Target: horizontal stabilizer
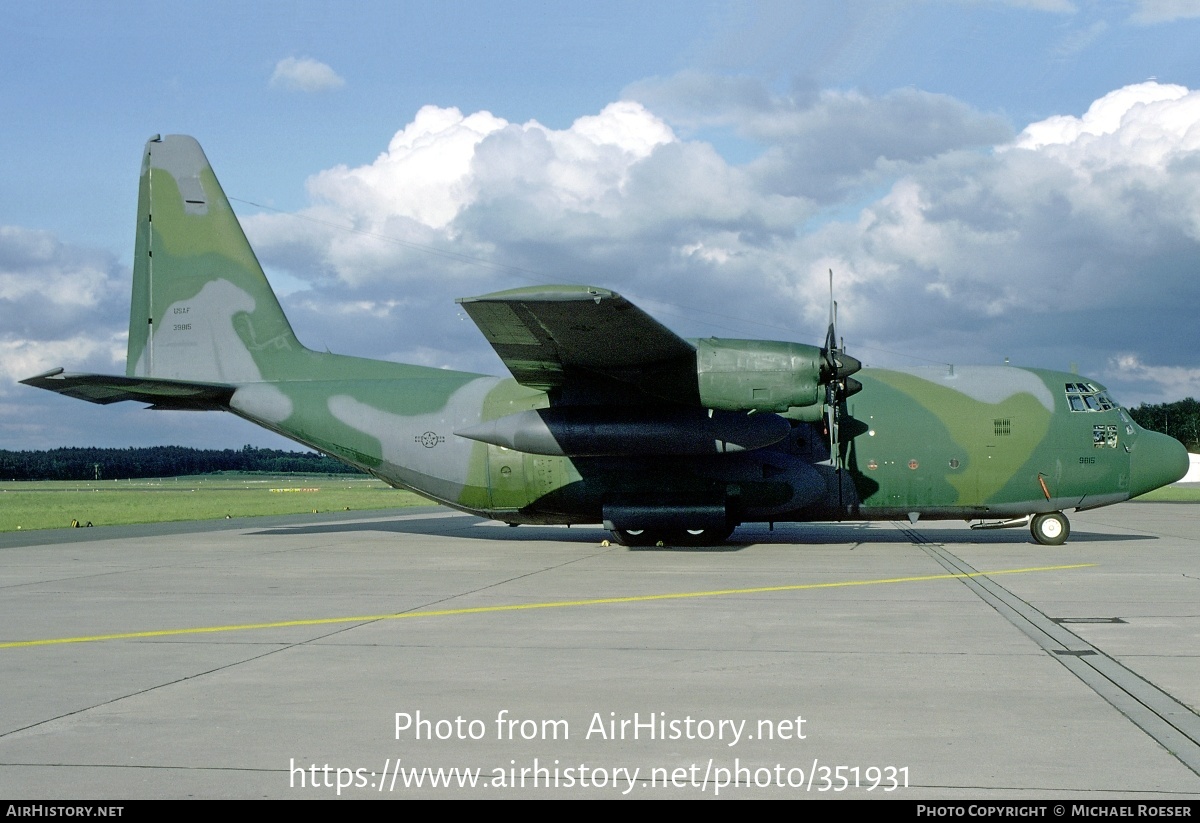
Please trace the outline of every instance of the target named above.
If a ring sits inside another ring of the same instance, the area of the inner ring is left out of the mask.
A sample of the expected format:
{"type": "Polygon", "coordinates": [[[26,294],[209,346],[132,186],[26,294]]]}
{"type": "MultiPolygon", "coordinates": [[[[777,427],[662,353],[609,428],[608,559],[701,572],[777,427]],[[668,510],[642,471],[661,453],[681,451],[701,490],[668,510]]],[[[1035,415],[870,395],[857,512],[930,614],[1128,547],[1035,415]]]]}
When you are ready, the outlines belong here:
{"type": "Polygon", "coordinates": [[[148,403],[155,409],[205,410],[226,409],[236,387],[223,384],[190,382],[167,379],[88,374],[69,374],[58,368],[48,372],[19,381],[24,384],[99,404],[108,404],[126,400],[148,403]]]}

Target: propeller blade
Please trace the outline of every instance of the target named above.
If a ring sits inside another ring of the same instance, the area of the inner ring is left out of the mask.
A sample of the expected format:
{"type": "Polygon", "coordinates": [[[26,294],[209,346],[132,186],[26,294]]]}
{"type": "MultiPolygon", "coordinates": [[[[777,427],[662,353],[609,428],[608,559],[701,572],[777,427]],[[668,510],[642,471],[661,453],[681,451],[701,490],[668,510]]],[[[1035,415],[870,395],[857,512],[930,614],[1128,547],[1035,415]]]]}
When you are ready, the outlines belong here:
{"type": "Polygon", "coordinates": [[[825,376],[827,380],[834,375],[837,369],[835,328],[832,322],[828,328],[824,347],[822,350],[826,374],[825,376]]]}
{"type": "Polygon", "coordinates": [[[831,374],[835,372],[837,367],[835,352],[837,343],[836,330],[836,305],[834,300],[833,283],[833,273],[830,267],[829,272],[829,290],[830,294],[829,307],[829,321],[823,353],[827,370],[831,374]]]}
{"type": "MultiPolygon", "coordinates": [[[[862,384],[848,376],[862,369],[861,361],[844,353],[844,342],[840,342],[837,333],[837,304],[834,298],[832,268],[829,272],[830,294],[829,323],[824,346],[821,353],[823,358],[822,378],[826,388],[826,424],[828,431],[831,463],[840,474],[842,467],[840,428],[841,404],[849,397],[861,390],[862,384]]],[[[839,478],[839,501],[841,493],[841,482],[839,478]]]]}

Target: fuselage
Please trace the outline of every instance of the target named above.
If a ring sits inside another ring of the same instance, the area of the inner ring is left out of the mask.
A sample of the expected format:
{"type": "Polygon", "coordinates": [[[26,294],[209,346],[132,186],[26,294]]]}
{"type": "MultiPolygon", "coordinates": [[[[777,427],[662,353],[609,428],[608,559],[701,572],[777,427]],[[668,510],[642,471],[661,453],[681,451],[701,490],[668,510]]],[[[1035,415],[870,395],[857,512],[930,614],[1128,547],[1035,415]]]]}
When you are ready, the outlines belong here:
{"type": "Polygon", "coordinates": [[[917,510],[924,517],[965,517],[1015,516],[1073,508],[1089,508],[1123,501],[1178,479],[1187,470],[1187,452],[1173,438],[1140,429],[1100,384],[1075,374],[1022,368],[977,366],[904,370],[865,369],[857,375],[865,388],[847,402],[854,431],[848,464],[861,496],[858,512],[869,517],[895,518],[917,510]]]}
{"type": "Polygon", "coordinates": [[[230,405],[236,413],[298,441],[352,463],[397,487],[411,489],[456,508],[513,523],[600,523],[612,501],[631,500],[649,508],[723,507],[735,522],[863,519],[1008,517],[1117,503],[1175,480],[1186,471],[1187,454],[1174,439],[1140,429],[1099,384],[1073,374],[1011,367],[949,367],[909,370],[865,369],[857,374],[864,388],[844,402],[833,455],[827,423],[792,421],[789,435],[765,448],[718,454],[614,454],[586,457],[529,453],[457,435],[487,422],[554,406],[552,396],[508,379],[342,357],[339,379],[255,384],[239,387],[230,405]],[[362,379],[352,379],[353,364],[362,364],[362,379]]]}

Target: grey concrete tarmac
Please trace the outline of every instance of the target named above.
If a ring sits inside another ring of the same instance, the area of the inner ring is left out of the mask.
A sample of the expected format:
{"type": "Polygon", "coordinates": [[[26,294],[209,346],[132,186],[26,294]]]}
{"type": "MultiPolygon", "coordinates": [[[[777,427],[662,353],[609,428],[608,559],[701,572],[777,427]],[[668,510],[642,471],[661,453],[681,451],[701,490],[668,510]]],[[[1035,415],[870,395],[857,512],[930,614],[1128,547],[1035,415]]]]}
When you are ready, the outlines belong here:
{"type": "Polygon", "coordinates": [[[1200,799],[1200,506],[1136,503],[1071,515],[1073,537],[1064,547],[1038,547],[1025,530],[973,532],[960,523],[745,526],[722,548],[635,550],[601,544],[607,534],[596,528],[510,528],[439,508],[1,535],[0,553],[0,798],[79,799],[166,797],[829,797],[1027,799],[1200,799]],[[454,786],[429,786],[440,768],[454,786]]]}

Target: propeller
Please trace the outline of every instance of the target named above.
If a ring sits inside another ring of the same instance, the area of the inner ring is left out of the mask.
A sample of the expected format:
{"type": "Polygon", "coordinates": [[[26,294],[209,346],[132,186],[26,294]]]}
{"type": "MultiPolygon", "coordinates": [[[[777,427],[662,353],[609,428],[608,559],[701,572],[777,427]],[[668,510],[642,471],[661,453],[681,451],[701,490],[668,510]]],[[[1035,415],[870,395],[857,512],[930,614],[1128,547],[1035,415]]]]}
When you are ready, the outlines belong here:
{"type": "Polygon", "coordinates": [[[837,305],[833,292],[833,274],[831,269],[829,273],[830,291],[830,319],[822,355],[824,361],[821,376],[826,385],[827,391],[833,391],[837,400],[843,399],[861,390],[861,384],[849,378],[850,375],[860,370],[862,366],[861,362],[845,353],[844,341],[839,345],[836,330],[837,305]]]}
{"type": "MultiPolygon", "coordinates": [[[[821,376],[826,388],[826,406],[827,424],[830,440],[830,461],[840,473],[842,466],[839,429],[841,410],[844,400],[862,389],[862,384],[849,376],[862,368],[861,362],[845,353],[844,342],[839,343],[836,328],[837,305],[834,298],[833,283],[833,271],[829,270],[830,293],[829,325],[822,353],[823,361],[821,376]]],[[[839,480],[839,499],[842,485],[839,480]]]]}

